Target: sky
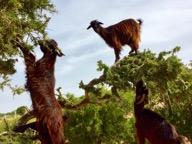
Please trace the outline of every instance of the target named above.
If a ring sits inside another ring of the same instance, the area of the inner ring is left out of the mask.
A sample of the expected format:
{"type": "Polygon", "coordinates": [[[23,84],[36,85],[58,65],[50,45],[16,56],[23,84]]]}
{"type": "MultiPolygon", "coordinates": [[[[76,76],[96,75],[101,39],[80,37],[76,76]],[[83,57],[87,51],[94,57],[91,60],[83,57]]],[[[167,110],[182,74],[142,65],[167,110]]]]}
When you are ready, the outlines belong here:
{"type": "MultiPolygon", "coordinates": [[[[153,0],[100,0],[52,0],[56,7],[57,13],[53,14],[47,29],[50,38],[55,39],[65,55],[65,57],[58,57],[55,68],[56,87],[62,87],[62,93],[73,93],[78,96],[82,95],[83,91],[79,87],[79,83],[82,79],[86,83],[92,79],[97,77],[101,74],[97,70],[97,61],[101,60],[108,65],[112,65],[114,61],[115,57],[112,49],[107,46],[106,44],[92,29],[88,30],[86,29],[89,25],[90,21],[96,19],[104,23],[104,27],[114,24],[122,20],[130,18],[136,19],[141,18],[143,22],[141,34],[141,42],[139,51],[143,51],[145,49],[149,49],[156,53],[166,50],[170,50],[176,46],[181,46],[181,50],[178,55],[186,65],[191,60],[192,50],[192,0],[163,0],[159,1],[153,0]]],[[[28,91],[18,96],[13,96],[8,88],[6,88],[2,91],[0,91],[0,113],[10,112],[20,106],[26,105],[26,106],[31,107],[31,101],[28,91]]],[[[11,77],[13,85],[23,86],[25,83],[25,67],[23,61],[20,57],[16,66],[18,72],[11,77]]],[[[124,45],[121,57],[127,55],[130,50],[130,47],[124,45]]],[[[36,55],[39,59],[42,55],[37,48],[36,55]]]]}

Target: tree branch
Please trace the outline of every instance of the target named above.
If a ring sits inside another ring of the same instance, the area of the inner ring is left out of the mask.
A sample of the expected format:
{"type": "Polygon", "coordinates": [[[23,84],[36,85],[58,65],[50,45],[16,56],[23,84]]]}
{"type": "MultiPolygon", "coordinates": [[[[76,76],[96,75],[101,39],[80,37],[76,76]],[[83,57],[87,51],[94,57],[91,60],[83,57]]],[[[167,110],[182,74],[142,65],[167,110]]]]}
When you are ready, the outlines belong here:
{"type": "Polygon", "coordinates": [[[37,131],[37,122],[32,122],[32,123],[21,125],[14,128],[15,133],[16,132],[20,132],[23,133],[25,130],[30,128],[37,131]]]}
{"type": "Polygon", "coordinates": [[[85,97],[88,98],[89,98],[88,92],[89,94],[90,91],[94,92],[92,91],[96,91],[95,90],[94,86],[105,81],[106,77],[104,74],[102,75],[98,78],[95,78],[89,82],[89,83],[85,85],[82,80],[81,83],[80,81],[79,88],[81,88],[85,90],[85,97]]]}
{"type": "Polygon", "coordinates": [[[62,100],[58,100],[58,101],[62,108],[71,109],[75,109],[73,110],[78,109],[79,109],[84,106],[88,104],[89,102],[90,104],[90,102],[89,98],[87,98],[85,97],[82,101],[77,104],[74,104],[67,102],[68,101],[63,98],[62,100]]]}
{"type": "MultiPolygon", "coordinates": [[[[81,83],[80,81],[79,88],[84,89],[85,93],[85,99],[88,100],[87,103],[91,103],[89,99],[90,99],[88,93],[89,95],[89,92],[97,93],[99,91],[93,86],[100,84],[100,83],[104,83],[106,80],[106,76],[105,71],[99,78],[95,78],[91,80],[88,84],[84,84],[82,80],[81,83]]],[[[114,85],[113,87],[112,85],[111,90],[112,95],[114,95],[118,97],[120,100],[120,96],[119,96],[117,88],[114,85]]],[[[110,68],[110,69],[114,67],[119,67],[120,62],[124,59],[128,57],[126,55],[124,58],[113,64],[110,68]]],[[[84,104],[86,103],[83,103],[83,100],[82,103],[84,104]]],[[[102,99],[101,97],[100,101],[102,99]]],[[[99,100],[99,98],[97,99],[99,100]]],[[[101,102],[97,102],[99,103],[101,102]]],[[[80,103],[79,105],[81,105],[80,103]]]]}
{"type": "Polygon", "coordinates": [[[24,127],[22,126],[26,125],[27,122],[33,118],[35,118],[35,114],[33,110],[31,111],[30,111],[21,117],[18,121],[14,129],[14,131],[16,131],[20,129],[20,127],[24,127]]]}
{"type": "Polygon", "coordinates": [[[108,94],[105,94],[103,97],[99,98],[97,98],[97,101],[92,101],[91,98],[86,97],[80,102],[76,104],[69,103],[68,101],[63,98],[61,101],[61,99],[59,100],[58,101],[62,108],[73,110],[78,110],[83,107],[87,105],[88,104],[96,104],[101,105],[105,100],[105,102],[111,98],[112,97],[108,94]]]}

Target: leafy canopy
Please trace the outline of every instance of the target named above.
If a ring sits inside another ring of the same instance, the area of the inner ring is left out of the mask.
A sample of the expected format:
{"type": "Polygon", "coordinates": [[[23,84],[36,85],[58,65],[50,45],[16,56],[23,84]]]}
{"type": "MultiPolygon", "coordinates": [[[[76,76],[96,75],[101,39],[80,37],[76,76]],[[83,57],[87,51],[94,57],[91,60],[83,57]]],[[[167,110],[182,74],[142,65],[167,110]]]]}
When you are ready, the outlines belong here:
{"type": "Polygon", "coordinates": [[[1,18],[0,25],[0,75],[2,79],[0,83],[3,84],[5,83],[6,79],[5,79],[7,75],[13,74],[16,72],[15,67],[15,63],[16,61],[15,56],[19,54],[19,50],[15,47],[18,38],[22,40],[23,40],[24,43],[32,45],[29,47],[32,48],[36,44],[36,40],[38,39],[46,36],[46,32],[45,29],[50,18],[50,14],[54,12],[55,12],[54,6],[51,2],[50,0],[0,0],[0,20],[1,18]]]}

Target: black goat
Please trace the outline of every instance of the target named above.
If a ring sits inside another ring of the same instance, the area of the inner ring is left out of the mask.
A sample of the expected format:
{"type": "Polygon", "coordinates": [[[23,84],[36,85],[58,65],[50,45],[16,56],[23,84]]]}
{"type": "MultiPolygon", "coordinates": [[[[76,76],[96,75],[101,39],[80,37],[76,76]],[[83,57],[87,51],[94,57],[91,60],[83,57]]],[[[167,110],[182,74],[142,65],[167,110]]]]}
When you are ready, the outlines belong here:
{"type": "Polygon", "coordinates": [[[123,45],[128,45],[131,47],[131,51],[128,53],[130,54],[134,52],[137,54],[139,46],[140,37],[140,33],[141,29],[142,20],[138,19],[137,21],[133,19],[127,19],[108,27],[104,28],[101,26],[103,23],[96,20],[91,21],[89,26],[87,29],[91,28],[92,27],[96,33],[98,33],[104,40],[108,45],[114,49],[114,52],[116,57],[115,62],[117,62],[120,58],[120,53],[123,45]]]}
{"type": "Polygon", "coordinates": [[[145,83],[141,80],[137,82],[136,87],[136,95],[134,105],[134,109],[136,121],[136,132],[138,140],[138,144],[145,144],[145,138],[152,144],[181,144],[185,142],[181,142],[182,137],[178,135],[178,134],[174,126],[166,121],[164,118],[157,113],[145,108],[144,109],[144,105],[148,103],[148,90],[144,84],[145,83]]]}

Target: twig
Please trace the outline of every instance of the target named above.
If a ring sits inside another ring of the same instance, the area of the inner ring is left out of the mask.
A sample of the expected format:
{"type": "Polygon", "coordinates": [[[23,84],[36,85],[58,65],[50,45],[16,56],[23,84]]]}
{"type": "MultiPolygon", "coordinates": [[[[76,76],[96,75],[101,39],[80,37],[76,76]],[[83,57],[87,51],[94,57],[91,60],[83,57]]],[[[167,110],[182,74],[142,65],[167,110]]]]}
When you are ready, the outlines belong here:
{"type": "Polygon", "coordinates": [[[98,78],[95,78],[89,82],[89,83],[85,85],[82,80],[81,83],[80,81],[79,88],[81,88],[85,90],[85,97],[89,99],[89,97],[88,92],[89,92],[94,89],[94,85],[96,85],[105,81],[106,77],[104,74],[102,75],[98,78]]]}
{"type": "Polygon", "coordinates": [[[91,99],[87,97],[86,97],[80,102],[76,104],[68,103],[65,99],[59,100],[58,101],[62,108],[73,110],[78,110],[83,107],[87,105],[88,104],[96,104],[101,105],[103,102],[104,101],[108,100],[112,97],[108,94],[105,94],[103,97],[99,98],[98,97],[96,103],[95,101],[91,101],[91,99]]]}

